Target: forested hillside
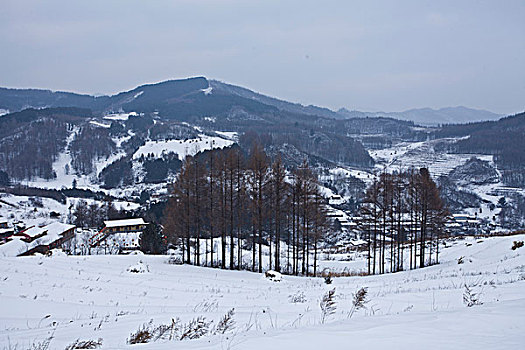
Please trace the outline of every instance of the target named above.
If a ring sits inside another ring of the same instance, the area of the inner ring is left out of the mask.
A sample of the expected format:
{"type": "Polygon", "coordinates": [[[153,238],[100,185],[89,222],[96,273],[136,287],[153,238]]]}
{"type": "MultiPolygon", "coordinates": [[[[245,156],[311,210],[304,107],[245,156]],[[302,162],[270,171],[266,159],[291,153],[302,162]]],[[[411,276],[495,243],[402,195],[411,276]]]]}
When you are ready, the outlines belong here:
{"type": "Polygon", "coordinates": [[[466,137],[449,148],[449,151],[460,153],[481,153],[494,155],[495,161],[503,171],[503,179],[507,184],[515,186],[525,186],[525,113],[520,113],[515,115],[503,118],[497,121],[484,122],[461,125],[447,125],[435,133],[436,137],[466,137]]]}

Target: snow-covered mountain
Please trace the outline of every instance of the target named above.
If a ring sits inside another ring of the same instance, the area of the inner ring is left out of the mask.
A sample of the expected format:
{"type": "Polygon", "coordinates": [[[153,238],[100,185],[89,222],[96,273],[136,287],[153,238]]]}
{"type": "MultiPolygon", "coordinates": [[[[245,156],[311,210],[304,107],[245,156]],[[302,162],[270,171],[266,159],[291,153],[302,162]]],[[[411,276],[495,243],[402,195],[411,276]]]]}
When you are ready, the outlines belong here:
{"type": "Polygon", "coordinates": [[[265,112],[279,111],[294,114],[339,119],[370,117],[386,117],[410,121],[422,125],[457,124],[500,119],[501,115],[487,111],[459,106],[436,109],[426,108],[412,109],[401,112],[372,112],[349,110],[345,108],[334,111],[327,108],[310,105],[306,106],[257,93],[249,89],[202,77],[195,77],[186,79],[170,80],[158,83],[141,85],[134,89],[109,96],[94,96],[56,91],[32,89],[16,89],[0,88],[0,110],[15,112],[27,108],[68,107],[88,108],[98,113],[116,112],[120,110],[142,112],[157,112],[171,118],[184,119],[191,117],[224,113],[234,106],[241,106],[252,111],[265,112]]]}
{"type": "MultiPolygon", "coordinates": [[[[116,199],[137,200],[143,192],[154,193],[167,190],[161,186],[174,179],[186,155],[195,155],[213,149],[237,147],[249,153],[252,139],[257,138],[271,158],[279,155],[288,168],[298,167],[305,159],[322,174],[339,174],[326,177],[326,187],[357,205],[368,181],[377,171],[427,167],[436,180],[441,180],[453,200],[451,204],[456,210],[483,211],[494,221],[494,215],[501,213],[500,199],[521,204],[525,186],[524,137],[524,113],[494,121],[421,128],[412,121],[399,120],[397,114],[369,114],[362,112],[341,110],[337,113],[313,106],[304,106],[265,96],[246,89],[201,77],[144,85],[116,95],[99,97],[35,90],[0,89],[0,108],[15,111],[28,105],[35,107],[0,117],[0,185],[20,185],[57,190],[74,187],[92,191],[104,191],[116,199]],[[489,171],[490,182],[480,180],[489,171]],[[473,157],[478,160],[467,163],[473,157]],[[473,176],[477,181],[469,183],[473,176]]],[[[464,113],[466,120],[495,116],[482,112],[459,107],[435,111],[428,109],[406,111],[407,116],[424,116],[419,120],[461,121],[459,114],[464,113]]],[[[516,213],[516,217],[525,217],[524,205],[515,205],[524,214],[516,213]]]]}

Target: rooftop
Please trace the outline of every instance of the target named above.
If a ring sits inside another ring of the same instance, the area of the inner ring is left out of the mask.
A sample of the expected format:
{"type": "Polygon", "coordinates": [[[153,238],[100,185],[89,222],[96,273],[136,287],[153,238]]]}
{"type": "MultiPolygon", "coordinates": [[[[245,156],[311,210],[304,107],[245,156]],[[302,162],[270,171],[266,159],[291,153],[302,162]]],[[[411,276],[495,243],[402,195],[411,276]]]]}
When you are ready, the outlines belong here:
{"type": "Polygon", "coordinates": [[[109,228],[113,227],[132,226],[140,225],[144,225],[146,224],[142,218],[133,218],[131,219],[114,220],[110,220],[104,221],[104,223],[105,227],[109,228]]]}

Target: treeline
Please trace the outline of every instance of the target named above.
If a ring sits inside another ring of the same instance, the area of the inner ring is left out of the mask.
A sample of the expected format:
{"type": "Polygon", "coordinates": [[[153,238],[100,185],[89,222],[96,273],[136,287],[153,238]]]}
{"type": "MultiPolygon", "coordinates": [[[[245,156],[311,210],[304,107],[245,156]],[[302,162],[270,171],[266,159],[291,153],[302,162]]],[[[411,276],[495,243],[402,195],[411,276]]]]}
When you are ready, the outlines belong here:
{"type": "Polygon", "coordinates": [[[498,168],[504,172],[503,180],[506,184],[514,186],[525,186],[525,182],[523,176],[523,168],[525,164],[525,113],[520,113],[515,115],[503,118],[497,121],[491,121],[474,123],[459,125],[447,125],[435,133],[435,137],[456,137],[469,136],[469,137],[458,141],[447,150],[460,153],[474,153],[493,154],[498,168]]]}
{"type": "Polygon", "coordinates": [[[418,171],[412,170],[406,172],[389,174],[385,172],[376,178],[367,190],[365,198],[361,208],[361,218],[360,223],[361,237],[366,240],[368,253],[367,265],[369,274],[403,271],[406,267],[412,269],[438,263],[439,255],[439,238],[445,234],[445,222],[448,214],[443,204],[438,188],[430,176],[428,169],[423,168],[418,171]]]}
{"type": "MultiPolygon", "coordinates": [[[[239,141],[241,147],[245,147],[246,143],[250,144],[252,139],[257,138],[265,149],[281,149],[291,146],[295,148],[305,156],[318,158],[324,162],[324,166],[333,163],[342,163],[368,167],[374,164],[373,160],[360,142],[353,139],[353,138],[323,129],[316,125],[280,122],[273,125],[267,125],[249,129],[240,136],[239,141]]],[[[286,159],[286,164],[293,164],[295,161],[286,159]]],[[[302,159],[299,159],[299,165],[302,159]]]]}
{"type": "Polygon", "coordinates": [[[16,185],[18,186],[7,187],[7,186],[0,189],[3,192],[19,196],[40,197],[53,199],[62,204],[67,204],[67,197],[82,198],[87,198],[97,200],[109,200],[113,198],[101,191],[95,192],[88,189],[68,188],[64,188],[59,190],[55,189],[47,189],[16,185]]]}
{"type": "Polygon", "coordinates": [[[51,165],[56,159],[60,151],[64,150],[65,142],[68,132],[68,124],[51,118],[34,121],[18,129],[14,132],[0,140],[0,169],[6,172],[10,178],[19,180],[37,177],[47,179],[51,179],[57,177],[51,165]]]}
{"type": "Polygon", "coordinates": [[[78,227],[87,228],[100,228],[104,226],[103,223],[106,220],[124,219],[127,216],[126,211],[118,210],[111,201],[106,201],[101,204],[94,202],[89,203],[84,200],[79,200],[72,210],[69,221],[78,227]]]}
{"type": "Polygon", "coordinates": [[[89,125],[84,125],[76,135],[70,146],[71,162],[73,168],[78,174],[85,175],[91,173],[94,169],[94,162],[100,158],[105,158],[111,155],[116,149],[116,145],[110,136],[108,129],[93,127],[89,125]]]}
{"type": "Polygon", "coordinates": [[[306,163],[291,172],[287,172],[280,158],[276,157],[271,163],[260,146],[256,143],[246,156],[237,146],[221,151],[209,151],[185,159],[181,171],[172,187],[170,201],[165,211],[164,230],[171,244],[181,248],[184,263],[233,269],[248,269],[261,272],[265,267],[292,274],[308,275],[317,273],[318,247],[327,229],[326,208],[317,183],[317,178],[306,163]]]}

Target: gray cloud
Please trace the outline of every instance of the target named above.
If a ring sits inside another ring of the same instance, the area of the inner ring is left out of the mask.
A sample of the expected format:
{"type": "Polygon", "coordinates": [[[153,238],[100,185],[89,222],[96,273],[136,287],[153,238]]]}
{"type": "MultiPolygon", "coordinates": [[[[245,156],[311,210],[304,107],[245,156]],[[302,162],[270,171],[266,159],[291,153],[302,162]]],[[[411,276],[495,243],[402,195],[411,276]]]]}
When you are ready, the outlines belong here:
{"type": "Polygon", "coordinates": [[[244,86],[260,92],[297,102],[339,108],[394,111],[423,106],[436,107],[463,105],[507,114],[524,110],[525,92],[525,3],[521,1],[374,1],[364,2],[342,1],[238,1],[231,0],[185,1],[15,1],[3,1],[0,13],[0,85],[11,87],[37,87],[89,93],[112,93],[146,83],[173,78],[201,75],[244,86]]]}

